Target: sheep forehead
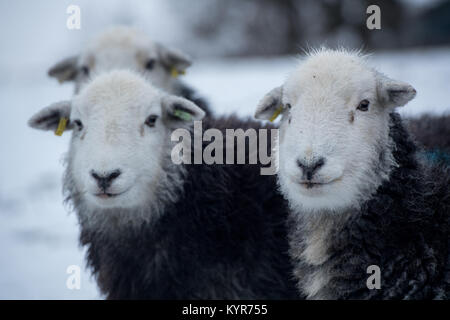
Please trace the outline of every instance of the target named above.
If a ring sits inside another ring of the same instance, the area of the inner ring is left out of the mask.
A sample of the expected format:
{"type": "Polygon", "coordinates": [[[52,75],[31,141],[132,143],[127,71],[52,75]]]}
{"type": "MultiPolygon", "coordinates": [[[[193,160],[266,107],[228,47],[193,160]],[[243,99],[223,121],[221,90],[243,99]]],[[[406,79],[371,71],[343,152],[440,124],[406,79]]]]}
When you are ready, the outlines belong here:
{"type": "Polygon", "coordinates": [[[139,116],[142,108],[149,108],[160,96],[160,92],[149,84],[141,77],[128,71],[113,71],[101,75],[96,78],[83,89],[78,96],[74,98],[73,108],[87,116],[94,114],[100,113],[108,115],[108,118],[114,118],[126,114],[128,119],[132,115],[139,116]]]}
{"type": "Polygon", "coordinates": [[[307,57],[291,74],[285,83],[283,92],[289,103],[294,104],[303,96],[324,101],[334,100],[336,97],[348,102],[355,96],[373,96],[375,93],[375,78],[373,70],[365,64],[365,58],[357,53],[347,52],[349,51],[322,50],[307,57]]]}
{"type": "Polygon", "coordinates": [[[91,49],[99,49],[111,47],[119,47],[140,46],[144,46],[153,42],[145,34],[137,29],[130,27],[114,27],[107,30],[101,33],[96,37],[92,41],[90,45],[91,49]]]}
{"type": "Polygon", "coordinates": [[[145,34],[137,29],[130,27],[118,26],[120,27],[114,27],[107,30],[97,36],[92,40],[83,54],[83,56],[100,61],[105,60],[107,62],[110,60],[116,61],[122,57],[124,59],[129,59],[129,55],[135,56],[143,53],[148,54],[152,52],[156,53],[156,44],[149,39],[145,34]]]}

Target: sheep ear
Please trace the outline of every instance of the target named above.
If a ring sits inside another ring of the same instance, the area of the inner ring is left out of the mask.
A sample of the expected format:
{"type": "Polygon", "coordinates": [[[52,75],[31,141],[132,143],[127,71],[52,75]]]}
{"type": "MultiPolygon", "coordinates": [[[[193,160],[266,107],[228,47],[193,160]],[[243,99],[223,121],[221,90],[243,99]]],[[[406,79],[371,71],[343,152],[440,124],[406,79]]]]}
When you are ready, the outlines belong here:
{"type": "Polygon", "coordinates": [[[378,96],[382,104],[386,107],[394,108],[395,107],[403,106],[406,104],[416,96],[416,90],[409,84],[405,82],[394,80],[382,74],[378,74],[377,79],[377,90],[378,96]]]}
{"type": "Polygon", "coordinates": [[[56,131],[60,124],[62,119],[68,119],[64,123],[65,127],[63,129],[71,129],[72,125],[70,124],[71,102],[69,101],[62,101],[53,104],[43,109],[31,117],[28,122],[29,126],[35,129],[42,130],[51,130],[56,131]]]}
{"type": "Polygon", "coordinates": [[[205,112],[194,103],[186,99],[179,97],[166,95],[162,99],[163,117],[166,122],[171,126],[176,126],[180,125],[185,122],[190,122],[203,119],[205,112]]]}
{"type": "Polygon", "coordinates": [[[78,56],[72,56],[62,60],[50,68],[48,72],[48,75],[57,79],[61,83],[67,81],[71,81],[75,80],[77,74],[78,68],[77,69],[78,56]]]}
{"type": "Polygon", "coordinates": [[[160,60],[165,67],[174,75],[175,71],[178,75],[178,73],[183,74],[188,67],[192,64],[190,57],[178,50],[170,48],[165,47],[159,44],[157,44],[158,55],[160,60]]]}
{"type": "Polygon", "coordinates": [[[273,89],[263,97],[263,98],[259,103],[256,110],[255,114],[255,118],[263,120],[268,120],[272,121],[276,119],[283,109],[282,100],[282,86],[273,89]]]}

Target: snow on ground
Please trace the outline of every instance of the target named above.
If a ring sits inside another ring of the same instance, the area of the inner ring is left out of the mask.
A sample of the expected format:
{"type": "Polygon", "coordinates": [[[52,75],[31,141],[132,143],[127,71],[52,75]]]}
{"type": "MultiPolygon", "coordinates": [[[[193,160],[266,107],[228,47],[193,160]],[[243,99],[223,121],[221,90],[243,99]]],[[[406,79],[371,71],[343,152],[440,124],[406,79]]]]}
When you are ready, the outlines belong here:
{"type": "MultiPolygon", "coordinates": [[[[0,169],[0,299],[82,299],[101,298],[88,271],[84,269],[84,253],[77,243],[78,228],[75,216],[63,202],[61,193],[62,159],[68,144],[69,133],[57,138],[53,133],[34,131],[26,126],[27,119],[34,113],[52,102],[69,98],[73,89],[68,85],[60,86],[53,80],[45,77],[46,69],[53,61],[45,61],[32,70],[25,70],[16,65],[13,73],[9,73],[0,80],[0,146],[1,150],[0,169]],[[80,290],[69,290],[66,286],[67,277],[66,270],[69,265],[79,265],[82,269],[80,290]],[[37,75],[30,80],[30,73],[37,75]]],[[[259,99],[268,91],[281,83],[296,61],[293,57],[274,58],[230,59],[196,62],[185,77],[185,81],[195,87],[210,100],[217,113],[237,113],[242,116],[251,116],[259,99]]],[[[450,112],[449,86],[450,72],[450,48],[418,50],[407,52],[387,52],[374,55],[372,59],[374,65],[389,76],[410,82],[418,91],[418,97],[401,111],[408,115],[429,112],[439,113],[450,112]]]]}

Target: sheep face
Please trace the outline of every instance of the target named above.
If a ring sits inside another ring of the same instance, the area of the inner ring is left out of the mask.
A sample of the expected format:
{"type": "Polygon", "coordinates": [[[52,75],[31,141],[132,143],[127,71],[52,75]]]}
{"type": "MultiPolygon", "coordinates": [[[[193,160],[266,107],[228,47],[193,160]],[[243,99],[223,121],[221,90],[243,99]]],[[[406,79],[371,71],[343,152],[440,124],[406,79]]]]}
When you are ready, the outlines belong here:
{"type": "Polygon", "coordinates": [[[98,77],[69,102],[64,102],[53,105],[41,111],[30,120],[30,126],[40,129],[54,129],[60,117],[68,117],[72,134],[70,148],[67,159],[66,178],[72,197],[76,197],[89,208],[127,208],[138,207],[153,200],[152,196],[166,175],[167,155],[170,151],[170,133],[174,128],[183,126],[186,121],[202,118],[205,113],[194,104],[182,98],[168,95],[154,88],[141,77],[127,71],[116,71],[98,77]],[[179,117],[180,110],[185,117],[179,117]]]}
{"type": "Polygon", "coordinates": [[[49,71],[49,75],[57,78],[60,82],[69,81],[75,81],[75,92],[78,92],[93,76],[116,69],[128,69],[139,73],[155,86],[170,92],[172,91],[174,73],[183,72],[191,65],[190,58],[181,52],[173,49],[166,48],[159,44],[153,42],[143,33],[133,28],[127,27],[114,27],[102,33],[94,39],[86,49],[79,55],[63,60],[52,67],[49,71]]]}
{"type": "Polygon", "coordinates": [[[282,104],[283,116],[280,126],[280,135],[278,143],[278,179],[281,189],[293,207],[302,211],[339,211],[352,207],[356,207],[366,198],[370,196],[387,176],[394,163],[391,152],[391,142],[389,136],[389,115],[395,106],[403,105],[415,96],[415,91],[410,85],[389,79],[366,66],[363,58],[357,54],[341,51],[322,50],[313,54],[290,75],[284,85],[271,91],[262,101],[256,113],[257,117],[267,119],[282,104]]]}

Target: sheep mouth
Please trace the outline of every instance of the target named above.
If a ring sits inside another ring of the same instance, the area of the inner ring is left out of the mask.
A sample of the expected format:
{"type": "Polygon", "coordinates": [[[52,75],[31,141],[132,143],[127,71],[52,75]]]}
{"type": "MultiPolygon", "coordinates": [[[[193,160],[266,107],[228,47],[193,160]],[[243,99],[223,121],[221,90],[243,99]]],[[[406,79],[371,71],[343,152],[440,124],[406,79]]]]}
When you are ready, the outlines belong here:
{"type": "Polygon", "coordinates": [[[114,198],[119,196],[125,193],[126,191],[118,193],[110,193],[106,192],[96,193],[95,196],[101,199],[105,199],[114,198]]]}
{"type": "Polygon", "coordinates": [[[300,182],[299,184],[304,187],[308,189],[316,188],[327,184],[330,184],[331,182],[326,183],[318,182],[314,182],[309,181],[305,182],[300,182]]]}
{"type": "Polygon", "coordinates": [[[307,189],[309,189],[318,188],[326,185],[330,185],[342,179],[341,178],[341,177],[328,181],[316,181],[302,180],[298,182],[300,185],[307,189]]]}

